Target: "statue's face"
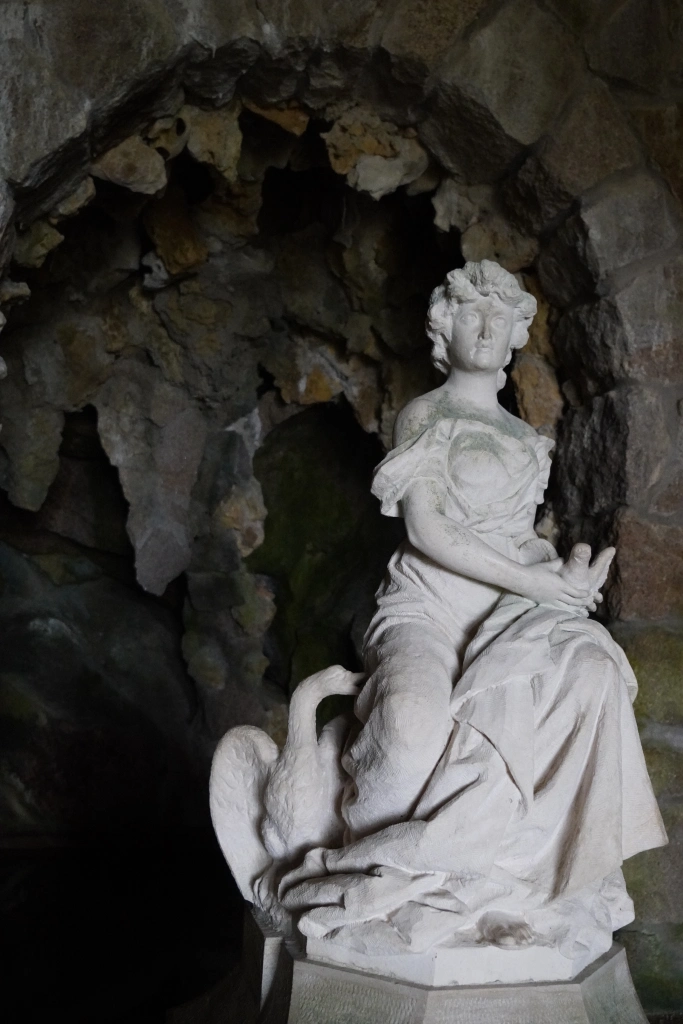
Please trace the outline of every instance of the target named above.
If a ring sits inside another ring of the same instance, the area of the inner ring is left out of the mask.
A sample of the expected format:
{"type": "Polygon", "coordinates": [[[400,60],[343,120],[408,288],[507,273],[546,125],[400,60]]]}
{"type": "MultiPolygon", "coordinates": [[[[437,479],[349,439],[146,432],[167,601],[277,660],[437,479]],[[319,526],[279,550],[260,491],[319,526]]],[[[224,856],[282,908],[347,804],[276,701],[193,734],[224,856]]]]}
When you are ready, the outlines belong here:
{"type": "Polygon", "coordinates": [[[451,336],[448,347],[451,366],[466,372],[494,372],[505,365],[514,327],[514,313],[512,308],[504,304],[495,295],[462,303],[458,306],[453,321],[451,336]]]}

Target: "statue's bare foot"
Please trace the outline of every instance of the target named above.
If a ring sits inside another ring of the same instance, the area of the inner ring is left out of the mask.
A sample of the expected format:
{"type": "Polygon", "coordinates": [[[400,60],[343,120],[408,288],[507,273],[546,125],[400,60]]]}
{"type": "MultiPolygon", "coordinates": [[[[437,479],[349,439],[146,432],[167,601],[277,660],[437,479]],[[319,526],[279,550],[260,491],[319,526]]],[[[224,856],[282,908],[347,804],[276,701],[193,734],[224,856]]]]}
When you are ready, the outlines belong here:
{"type": "Polygon", "coordinates": [[[478,934],[478,941],[483,944],[490,944],[505,948],[513,948],[529,946],[534,943],[536,936],[524,917],[502,911],[490,911],[482,915],[477,924],[478,934]]]}

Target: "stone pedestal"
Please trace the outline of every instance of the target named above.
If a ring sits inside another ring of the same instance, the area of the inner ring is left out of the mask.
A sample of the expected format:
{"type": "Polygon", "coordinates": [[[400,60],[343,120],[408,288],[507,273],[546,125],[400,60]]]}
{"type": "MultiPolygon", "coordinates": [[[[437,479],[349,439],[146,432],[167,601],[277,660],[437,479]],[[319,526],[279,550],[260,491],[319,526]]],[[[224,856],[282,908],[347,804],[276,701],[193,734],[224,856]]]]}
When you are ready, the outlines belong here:
{"type": "MultiPolygon", "coordinates": [[[[248,919],[245,934],[245,964],[258,1014],[258,1024],[648,1024],[634,989],[624,949],[615,943],[611,950],[571,979],[529,983],[476,984],[419,984],[314,959],[310,948],[307,955],[287,947],[281,938],[248,919]]],[[[503,957],[512,957],[510,970],[514,970],[515,951],[497,950],[491,963],[501,963],[505,972],[503,957]]],[[[482,954],[480,964],[485,963],[487,947],[471,951],[482,954]]]]}

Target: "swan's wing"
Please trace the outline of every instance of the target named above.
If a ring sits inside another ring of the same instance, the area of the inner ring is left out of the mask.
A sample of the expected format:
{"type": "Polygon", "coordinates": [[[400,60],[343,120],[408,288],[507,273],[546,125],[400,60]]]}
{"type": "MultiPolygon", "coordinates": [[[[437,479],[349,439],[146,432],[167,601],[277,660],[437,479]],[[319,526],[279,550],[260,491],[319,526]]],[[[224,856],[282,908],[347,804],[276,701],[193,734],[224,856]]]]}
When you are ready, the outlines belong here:
{"type": "Polygon", "coordinates": [[[263,813],[263,790],[268,769],[279,756],[278,747],[266,733],[252,726],[240,726],[229,731],[219,743],[213,758],[210,782],[210,808],[213,825],[222,851],[244,898],[253,903],[253,883],[269,866],[271,859],[263,845],[260,834],[260,824],[263,813]]]}

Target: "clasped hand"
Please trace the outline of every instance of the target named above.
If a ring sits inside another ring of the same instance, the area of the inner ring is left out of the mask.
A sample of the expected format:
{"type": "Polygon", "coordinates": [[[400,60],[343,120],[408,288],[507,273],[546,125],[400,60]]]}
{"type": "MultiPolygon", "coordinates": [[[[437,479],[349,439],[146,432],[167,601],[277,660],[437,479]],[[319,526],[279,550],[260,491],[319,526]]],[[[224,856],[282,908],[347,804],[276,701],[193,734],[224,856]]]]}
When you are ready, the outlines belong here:
{"type": "Polygon", "coordinates": [[[594,610],[603,598],[599,591],[605,580],[615,551],[611,546],[600,552],[591,565],[591,548],[586,544],[575,544],[566,563],[560,557],[523,566],[521,584],[517,592],[539,604],[550,605],[559,609],[585,615],[594,610]]]}

